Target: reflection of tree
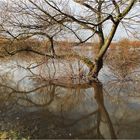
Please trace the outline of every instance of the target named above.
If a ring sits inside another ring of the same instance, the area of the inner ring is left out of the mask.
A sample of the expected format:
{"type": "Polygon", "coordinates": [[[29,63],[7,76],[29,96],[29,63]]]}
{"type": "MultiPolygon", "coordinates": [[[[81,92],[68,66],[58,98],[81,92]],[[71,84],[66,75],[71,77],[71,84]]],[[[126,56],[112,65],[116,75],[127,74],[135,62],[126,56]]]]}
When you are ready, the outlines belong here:
{"type": "Polygon", "coordinates": [[[111,138],[116,138],[116,137],[112,123],[108,113],[104,105],[103,95],[103,91],[102,84],[100,83],[94,83],[93,85],[95,93],[95,98],[98,105],[98,118],[97,122],[98,120],[98,123],[97,127],[98,125],[97,132],[99,137],[101,133],[100,131],[100,127],[101,123],[105,123],[107,126],[108,127],[111,138]]]}
{"type": "Polygon", "coordinates": [[[90,135],[89,137],[93,137],[94,136],[97,138],[106,138],[105,134],[104,133],[104,129],[107,129],[109,134],[110,135],[106,137],[116,138],[114,130],[108,113],[104,105],[103,93],[102,88],[102,84],[98,82],[96,82],[89,84],[66,84],[54,82],[48,82],[46,84],[36,88],[29,91],[19,91],[13,88],[8,87],[1,84],[2,87],[7,88],[11,91],[12,94],[9,94],[9,97],[14,95],[15,100],[16,104],[21,106],[25,106],[26,108],[34,106],[35,107],[42,107],[46,110],[50,110],[53,117],[58,119],[54,122],[52,123],[57,124],[57,127],[59,127],[63,129],[68,128],[78,129],[74,135],[75,136],[80,137],[84,137],[90,135]],[[89,97],[86,99],[88,95],[87,91],[85,90],[91,89],[92,94],[91,95],[92,102],[94,102],[93,93],[95,97],[95,101],[97,105],[97,109],[88,104],[89,110],[87,108],[85,109],[83,104],[88,102],[84,102],[85,100],[89,101],[89,97]],[[78,117],[73,117],[74,110],[77,113],[79,113],[78,117]],[[82,107],[82,113],[77,110],[82,107]],[[75,127],[79,127],[81,126],[80,130],[75,127]],[[68,115],[71,114],[71,116],[68,115]],[[94,89],[94,94],[93,92],[94,89]]]}
{"type": "MultiPolygon", "coordinates": [[[[97,116],[97,124],[93,124],[96,126],[90,128],[92,129],[96,129],[97,133],[97,138],[103,138],[102,131],[105,131],[101,129],[101,125],[104,125],[105,127],[104,129],[108,129],[109,133],[111,138],[116,138],[116,136],[108,113],[104,105],[103,94],[102,88],[102,84],[97,82],[95,83],[94,83],[90,86],[94,88],[94,93],[96,101],[98,107],[97,110],[94,111],[88,114],[84,115],[81,117],[75,120],[76,119],[69,121],[72,123],[64,124],[65,127],[71,127],[78,124],[79,123],[83,123],[86,119],[87,121],[90,117],[94,117],[97,116]]],[[[61,98],[61,102],[65,103],[64,104],[61,109],[61,111],[66,110],[65,108],[70,109],[74,108],[75,107],[82,102],[83,99],[84,101],[84,94],[80,95],[80,88],[88,88],[84,85],[76,85],[72,87],[75,89],[72,89],[68,88],[68,92],[65,96],[59,97],[61,98]],[[74,92],[71,91],[75,90],[74,91],[74,92]],[[70,107],[72,106],[72,108],[70,107]]],[[[89,128],[88,130],[84,132],[91,132],[91,130],[89,128]]],[[[63,120],[68,120],[64,117],[66,116],[61,116],[65,119],[63,120]]],[[[64,88],[64,84],[62,87],[64,88]]],[[[66,88],[67,88],[66,84],[65,87],[66,88]]],[[[58,84],[59,86],[61,85],[59,84],[58,84]]],[[[71,85],[67,86],[70,87],[70,86],[71,85]]]]}
{"type": "Polygon", "coordinates": [[[32,95],[26,94],[25,95],[18,98],[19,99],[18,104],[22,105],[23,106],[27,106],[29,103],[29,106],[33,106],[44,107],[49,105],[53,102],[55,94],[55,85],[51,85],[53,86],[49,86],[46,88],[47,87],[43,88],[43,87],[36,92],[39,93],[39,91],[41,95],[38,95],[32,98],[32,95]],[[50,98],[47,98],[48,96],[50,98]],[[49,91],[48,89],[49,87],[49,91]],[[46,96],[47,93],[47,97],[46,96]]]}
{"type": "Polygon", "coordinates": [[[90,129],[88,129],[88,130],[84,132],[84,135],[94,130],[95,128],[97,132],[97,138],[104,138],[103,134],[102,136],[102,131],[105,131],[101,129],[101,125],[104,124],[106,128],[103,129],[108,129],[110,137],[112,138],[116,138],[116,137],[112,123],[108,113],[104,105],[103,92],[102,84],[97,82],[94,83],[93,83],[91,87],[95,88],[94,89],[94,93],[96,101],[96,102],[98,106],[97,110],[94,111],[78,119],[73,121],[71,124],[67,124],[66,126],[70,126],[75,125],[80,122],[83,123],[83,121],[94,115],[97,115],[97,124],[95,124],[95,126],[90,129]]]}

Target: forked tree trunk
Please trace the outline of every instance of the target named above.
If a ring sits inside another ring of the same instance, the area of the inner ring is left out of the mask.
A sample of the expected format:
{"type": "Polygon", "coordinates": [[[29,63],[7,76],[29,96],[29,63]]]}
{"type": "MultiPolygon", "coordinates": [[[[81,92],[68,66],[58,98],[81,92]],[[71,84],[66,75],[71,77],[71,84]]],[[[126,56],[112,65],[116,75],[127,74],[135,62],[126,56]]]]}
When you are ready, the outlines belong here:
{"type": "MultiPolygon", "coordinates": [[[[115,17],[117,18],[112,20],[113,22],[112,28],[110,32],[108,37],[106,38],[104,43],[102,47],[101,45],[101,48],[96,58],[95,59],[95,64],[93,68],[91,69],[90,70],[89,75],[93,78],[97,78],[100,71],[103,66],[103,59],[104,55],[109,47],[114,36],[118,26],[120,22],[129,12],[132,8],[133,6],[136,2],[136,0],[131,0],[127,7],[126,8],[121,14],[119,10],[118,15],[119,16],[115,17]]],[[[102,33],[103,33],[102,30],[102,26],[99,25],[99,32],[102,33]]],[[[100,18],[100,13],[98,19],[99,17],[99,21],[101,17],[100,18]]],[[[99,8],[99,13],[100,11],[100,6],[99,8]]],[[[117,4],[114,5],[117,6],[117,4]]],[[[118,6],[117,9],[118,11],[118,6]]]]}
{"type": "Polygon", "coordinates": [[[114,36],[116,31],[119,24],[119,21],[115,23],[112,25],[112,28],[108,37],[105,41],[101,48],[100,47],[99,54],[98,52],[96,59],[95,57],[94,66],[91,70],[90,68],[89,76],[90,78],[94,80],[94,79],[98,78],[98,75],[100,71],[103,66],[103,58],[106,52],[109,47],[114,36]]]}
{"type": "Polygon", "coordinates": [[[90,68],[89,76],[95,79],[97,78],[99,73],[103,66],[103,58],[102,58],[99,60],[95,59],[94,66],[91,70],[90,68]]]}

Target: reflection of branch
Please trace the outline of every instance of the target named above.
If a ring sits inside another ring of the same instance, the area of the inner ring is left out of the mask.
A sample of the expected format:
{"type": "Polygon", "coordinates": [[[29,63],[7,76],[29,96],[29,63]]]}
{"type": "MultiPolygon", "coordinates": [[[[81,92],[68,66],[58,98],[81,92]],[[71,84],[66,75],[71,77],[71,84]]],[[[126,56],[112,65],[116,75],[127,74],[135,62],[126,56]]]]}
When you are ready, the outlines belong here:
{"type": "MultiPolygon", "coordinates": [[[[109,132],[111,136],[111,138],[116,138],[116,137],[112,123],[108,113],[105,107],[103,97],[103,91],[102,84],[100,83],[95,82],[90,85],[88,83],[82,84],[72,84],[60,83],[56,80],[57,81],[52,80],[54,81],[48,81],[46,84],[36,88],[29,91],[19,91],[11,87],[9,87],[6,85],[0,84],[0,86],[7,88],[12,90],[11,93],[23,93],[23,96],[25,93],[25,97],[18,97],[17,96],[18,100],[16,103],[20,105],[22,105],[22,101],[26,101],[28,104],[28,102],[32,105],[34,105],[38,107],[48,106],[49,105],[54,101],[54,97],[56,97],[55,90],[57,86],[59,86],[65,88],[70,88],[75,89],[73,88],[85,89],[93,87],[94,89],[95,97],[98,107],[98,109],[73,121],[72,123],[68,124],[64,124],[64,126],[69,127],[75,125],[80,122],[83,123],[83,120],[85,120],[92,116],[97,114],[97,125],[92,128],[95,129],[96,127],[99,137],[103,138],[100,127],[101,125],[101,123],[106,123],[109,130],[109,132]],[[26,94],[28,94],[32,92],[34,92],[42,88],[50,87],[52,84],[52,88],[51,90],[48,94],[46,93],[47,96],[49,94],[50,97],[48,102],[47,100],[47,103],[43,103],[45,104],[39,102],[39,103],[35,101],[26,94]],[[21,104],[20,103],[21,100],[21,104]]],[[[90,128],[89,132],[91,130],[90,128]]]]}
{"type": "Polygon", "coordinates": [[[90,86],[89,83],[78,84],[68,83],[69,84],[61,82],[58,81],[57,83],[57,81],[55,82],[50,83],[60,87],[67,88],[78,89],[76,88],[84,89],[91,88],[91,84],[90,86]]]}
{"type": "Polygon", "coordinates": [[[92,87],[87,83],[79,84],[68,83],[68,84],[61,82],[60,82],[57,80],[49,80],[45,82],[47,83],[31,90],[26,91],[24,90],[17,90],[13,87],[11,87],[7,85],[5,85],[1,83],[0,84],[1,87],[4,87],[9,89],[16,93],[26,94],[30,94],[31,93],[39,90],[46,87],[51,85],[56,86],[57,86],[65,88],[74,88],[72,89],[77,88],[79,88],[84,89],[92,87]]]}
{"type": "Polygon", "coordinates": [[[29,93],[34,92],[42,88],[46,88],[44,87],[48,86],[48,84],[44,85],[41,86],[28,91],[24,91],[16,90],[15,88],[2,84],[0,84],[1,87],[4,87],[9,89],[16,93],[27,94],[31,94],[29,93]]]}
{"type": "Polygon", "coordinates": [[[41,107],[45,106],[45,107],[49,105],[53,102],[55,95],[55,86],[53,86],[52,90],[48,93],[46,94],[50,94],[50,98],[51,97],[49,101],[48,102],[44,104],[40,104],[36,103],[27,96],[26,97],[26,98],[21,97],[17,98],[20,100],[24,100],[32,104],[33,105],[38,106],[36,107],[41,107]]]}

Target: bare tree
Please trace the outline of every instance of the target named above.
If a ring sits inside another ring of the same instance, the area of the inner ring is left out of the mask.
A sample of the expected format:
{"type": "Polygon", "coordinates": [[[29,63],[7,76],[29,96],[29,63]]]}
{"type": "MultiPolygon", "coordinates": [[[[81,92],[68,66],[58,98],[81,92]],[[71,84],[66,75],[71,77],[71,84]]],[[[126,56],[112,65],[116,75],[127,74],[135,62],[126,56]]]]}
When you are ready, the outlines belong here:
{"type": "MultiPolygon", "coordinates": [[[[87,1],[74,1],[76,2],[82,7],[86,9],[84,15],[76,15],[76,16],[68,14],[64,12],[59,8],[56,7],[54,2],[50,2],[46,1],[47,4],[52,7],[57,11],[63,15],[64,15],[73,21],[77,23],[87,29],[90,30],[97,35],[98,35],[99,39],[99,51],[95,59],[94,63],[94,67],[91,69],[90,74],[93,77],[97,77],[99,72],[103,65],[103,57],[109,47],[112,40],[119,25],[126,16],[130,11],[132,9],[136,6],[137,6],[137,1],[135,0],[125,1],[119,0],[121,1],[110,0],[112,1],[107,1],[99,0],[91,1],[85,0],[87,1]],[[110,26],[111,30],[108,29],[108,33],[107,37],[105,36],[104,27],[106,23],[110,23],[110,26]],[[86,13],[87,11],[87,15],[86,13]]],[[[31,1],[32,3],[34,2],[32,1],[31,1]]],[[[137,15],[138,17],[138,12],[137,15]]]]}
{"type": "Polygon", "coordinates": [[[52,57],[57,56],[55,52],[53,40],[61,34],[70,32],[74,35],[75,39],[79,41],[79,43],[84,43],[90,39],[94,36],[98,36],[99,43],[98,48],[98,52],[94,61],[93,62],[86,58],[84,58],[78,55],[72,55],[73,57],[75,56],[78,58],[83,60],[88,65],[90,70],[89,75],[91,79],[97,78],[99,72],[103,66],[103,58],[111,43],[118,27],[122,23],[126,30],[129,32],[137,26],[135,25],[132,26],[132,23],[138,23],[140,13],[134,11],[139,8],[139,2],[136,0],[77,0],[66,0],[68,1],[60,0],[22,0],[20,1],[11,1],[12,7],[9,11],[11,13],[11,18],[9,21],[9,25],[15,30],[9,33],[15,38],[23,37],[42,36],[47,37],[51,43],[52,57]],[[81,32],[86,32],[85,38],[81,37],[81,32]],[[130,20],[132,22],[129,24],[130,20]]]}

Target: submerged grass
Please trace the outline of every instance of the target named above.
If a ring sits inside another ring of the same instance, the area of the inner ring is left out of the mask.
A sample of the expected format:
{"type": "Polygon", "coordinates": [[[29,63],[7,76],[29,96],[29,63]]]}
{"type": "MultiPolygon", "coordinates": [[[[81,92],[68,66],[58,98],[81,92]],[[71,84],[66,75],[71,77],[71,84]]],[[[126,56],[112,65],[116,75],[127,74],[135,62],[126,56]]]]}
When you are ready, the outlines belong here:
{"type": "Polygon", "coordinates": [[[0,139],[2,140],[6,139],[11,140],[20,140],[18,139],[23,140],[28,140],[31,138],[29,137],[25,138],[21,136],[18,132],[11,130],[9,131],[0,131],[0,139]]]}

